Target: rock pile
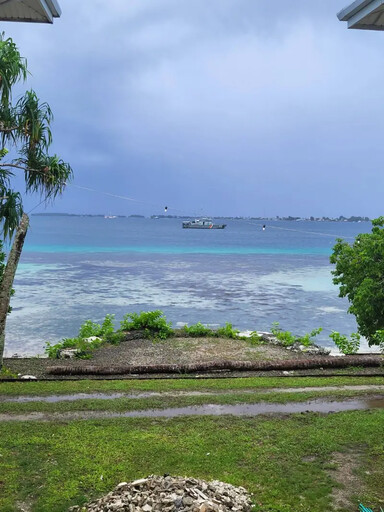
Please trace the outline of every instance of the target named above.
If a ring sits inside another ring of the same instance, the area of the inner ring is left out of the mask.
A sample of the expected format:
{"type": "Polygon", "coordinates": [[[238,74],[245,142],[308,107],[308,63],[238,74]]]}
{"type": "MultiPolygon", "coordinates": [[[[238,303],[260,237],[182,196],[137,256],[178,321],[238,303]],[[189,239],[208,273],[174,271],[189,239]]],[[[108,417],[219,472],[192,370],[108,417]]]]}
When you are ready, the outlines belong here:
{"type": "Polygon", "coordinates": [[[114,490],[105,496],[82,507],[78,506],[69,508],[70,512],[180,512],[249,512],[252,508],[250,497],[244,488],[234,486],[218,481],[207,482],[197,479],[166,476],[162,477],[152,475],[147,478],[128,483],[124,482],[119,484],[114,490]]]}
{"type": "Polygon", "coordinates": [[[313,343],[308,346],[302,344],[299,337],[292,345],[286,345],[276,337],[273,333],[267,332],[257,332],[263,341],[272,345],[281,346],[293,352],[300,352],[304,353],[308,355],[328,355],[331,351],[330,349],[317,345],[313,343]]]}

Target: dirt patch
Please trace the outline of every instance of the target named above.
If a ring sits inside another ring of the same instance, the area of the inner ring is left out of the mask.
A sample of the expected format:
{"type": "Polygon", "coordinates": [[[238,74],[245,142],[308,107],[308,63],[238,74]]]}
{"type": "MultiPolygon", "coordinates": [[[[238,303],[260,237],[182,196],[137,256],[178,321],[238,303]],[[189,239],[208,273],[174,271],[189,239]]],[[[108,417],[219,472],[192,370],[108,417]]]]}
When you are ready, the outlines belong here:
{"type": "Polygon", "coordinates": [[[22,502],[16,502],[17,511],[22,512],[31,512],[32,510],[32,503],[22,502]]]}
{"type": "MultiPolygon", "coordinates": [[[[246,340],[221,338],[173,338],[159,345],[165,345],[167,359],[165,361],[176,364],[202,362],[212,362],[219,359],[243,361],[266,360],[282,360],[303,357],[303,354],[293,353],[282,347],[270,345],[251,346],[246,340]]],[[[161,353],[165,348],[159,347],[157,355],[161,357],[161,353]]],[[[131,364],[141,364],[139,361],[131,364]]]]}
{"type": "Polygon", "coordinates": [[[335,469],[329,472],[332,479],[337,482],[338,486],[333,488],[331,498],[335,510],[357,510],[359,505],[359,496],[363,490],[363,485],[357,473],[364,455],[364,451],[363,447],[357,447],[342,453],[334,453],[331,463],[335,465],[335,469]]]}
{"type": "Polygon", "coordinates": [[[44,358],[4,358],[4,366],[16,374],[33,375],[39,378],[51,378],[47,373],[47,368],[58,362],[61,366],[82,367],[90,364],[103,366],[130,365],[138,366],[142,365],[210,363],[218,360],[255,361],[274,361],[305,358],[302,353],[294,353],[282,347],[270,345],[252,346],[244,340],[221,338],[194,338],[176,337],[161,341],[154,341],[143,338],[126,340],[118,345],[105,346],[95,351],[90,360],[72,359],[55,360],[44,358]]]}
{"type": "Polygon", "coordinates": [[[302,457],[302,462],[307,463],[312,463],[318,460],[318,457],[315,455],[307,455],[309,456],[302,457]]]}
{"type": "Polygon", "coordinates": [[[103,363],[107,361],[113,364],[122,365],[126,364],[133,365],[181,364],[211,362],[222,360],[250,361],[259,360],[280,360],[296,358],[305,358],[304,354],[294,354],[283,347],[268,345],[257,346],[253,347],[246,340],[221,338],[191,338],[175,337],[160,342],[143,339],[126,341],[116,346],[109,346],[96,350],[92,358],[92,363],[103,363]]]}

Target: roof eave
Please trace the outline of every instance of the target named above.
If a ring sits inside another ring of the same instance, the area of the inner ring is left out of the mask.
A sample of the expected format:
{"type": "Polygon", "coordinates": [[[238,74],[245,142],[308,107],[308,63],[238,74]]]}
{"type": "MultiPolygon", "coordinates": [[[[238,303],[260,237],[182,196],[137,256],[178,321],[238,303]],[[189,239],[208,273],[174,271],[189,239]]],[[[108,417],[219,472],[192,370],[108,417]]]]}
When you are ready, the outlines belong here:
{"type": "Polygon", "coordinates": [[[341,21],[349,21],[350,18],[356,14],[362,9],[368,5],[373,1],[371,0],[355,0],[352,4],[345,8],[340,11],[337,15],[338,19],[341,21]]]}
{"type": "Polygon", "coordinates": [[[12,12],[12,10],[0,16],[1,21],[21,22],[36,23],[43,23],[52,24],[54,18],[58,18],[61,14],[61,10],[57,0],[37,0],[39,10],[42,15],[28,17],[28,11],[22,14],[21,16],[19,12],[12,12]]]}
{"type": "Polygon", "coordinates": [[[60,17],[62,12],[57,0],[47,0],[47,3],[52,13],[52,16],[56,18],[60,17]]]}
{"type": "Polygon", "coordinates": [[[376,10],[380,11],[380,9],[384,4],[384,0],[357,0],[351,4],[351,5],[339,12],[337,16],[340,21],[347,21],[349,29],[355,29],[372,30],[383,31],[383,25],[376,25],[375,23],[371,23],[370,15],[376,10]]]}

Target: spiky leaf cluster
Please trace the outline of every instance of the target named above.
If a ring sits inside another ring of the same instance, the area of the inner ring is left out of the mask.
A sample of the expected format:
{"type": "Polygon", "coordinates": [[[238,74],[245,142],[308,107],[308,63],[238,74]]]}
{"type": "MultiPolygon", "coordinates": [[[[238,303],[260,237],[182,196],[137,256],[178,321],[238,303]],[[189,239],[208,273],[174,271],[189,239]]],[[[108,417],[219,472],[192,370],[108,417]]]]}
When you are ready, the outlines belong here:
{"type": "Polygon", "coordinates": [[[48,151],[52,141],[52,136],[50,127],[53,117],[50,107],[47,103],[41,102],[34,91],[27,91],[13,106],[12,99],[12,88],[17,82],[26,80],[27,74],[27,67],[26,60],[22,58],[14,42],[2,34],[0,38],[0,130],[3,149],[0,152],[0,230],[5,238],[11,238],[20,220],[23,211],[21,194],[12,187],[12,179],[16,173],[24,172],[26,193],[39,193],[44,201],[54,199],[57,195],[62,193],[67,183],[72,178],[72,170],[70,166],[56,155],[49,155],[48,151]],[[6,145],[17,157],[11,160],[7,160],[6,145]]]}

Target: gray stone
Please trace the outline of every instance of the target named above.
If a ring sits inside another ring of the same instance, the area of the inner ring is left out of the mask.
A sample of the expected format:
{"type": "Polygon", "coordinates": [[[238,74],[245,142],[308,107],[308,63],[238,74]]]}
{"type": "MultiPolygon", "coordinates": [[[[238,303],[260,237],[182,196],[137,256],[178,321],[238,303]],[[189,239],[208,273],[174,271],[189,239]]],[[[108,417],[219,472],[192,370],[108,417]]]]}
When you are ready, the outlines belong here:
{"type": "Polygon", "coordinates": [[[122,482],[114,490],[105,496],[82,507],[70,507],[70,512],[104,512],[108,511],[119,512],[178,512],[250,512],[252,507],[250,496],[244,488],[234,486],[218,481],[207,482],[192,478],[150,476],[130,483],[122,482]]]}
{"type": "Polygon", "coordinates": [[[57,355],[59,359],[71,359],[76,357],[79,351],[77,351],[79,350],[75,348],[73,349],[59,349],[57,355]]]}
{"type": "Polygon", "coordinates": [[[276,345],[281,346],[285,348],[290,351],[295,352],[304,353],[310,355],[328,355],[331,351],[330,349],[313,344],[308,346],[303,345],[300,341],[299,337],[292,345],[286,346],[279,340],[276,337],[273,333],[267,332],[261,332],[257,331],[257,333],[261,338],[265,342],[272,345],[276,345]]]}
{"type": "Polygon", "coordinates": [[[83,341],[88,342],[92,342],[96,340],[102,341],[101,340],[101,338],[96,336],[91,336],[87,338],[83,338],[83,341]]]}

